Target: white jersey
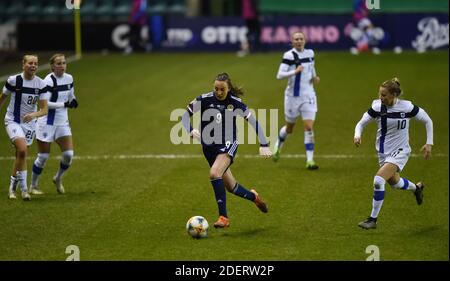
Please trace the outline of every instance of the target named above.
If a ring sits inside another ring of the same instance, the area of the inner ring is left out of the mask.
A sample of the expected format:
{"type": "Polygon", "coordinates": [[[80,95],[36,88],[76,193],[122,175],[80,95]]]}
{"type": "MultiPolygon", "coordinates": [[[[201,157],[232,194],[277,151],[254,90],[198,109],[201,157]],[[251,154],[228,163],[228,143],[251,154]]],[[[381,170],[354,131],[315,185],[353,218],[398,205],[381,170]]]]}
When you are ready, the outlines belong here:
{"type": "Polygon", "coordinates": [[[373,101],[372,105],[357,125],[355,129],[355,137],[360,138],[363,129],[371,120],[376,120],[378,127],[376,141],[376,149],[378,153],[389,154],[398,150],[408,153],[411,151],[409,143],[409,123],[411,118],[414,118],[425,123],[426,124],[427,138],[427,144],[433,144],[433,135],[432,122],[427,113],[422,109],[412,104],[410,101],[397,99],[394,105],[390,106],[384,106],[379,99],[373,101]]]}
{"type": "Polygon", "coordinates": [[[37,76],[30,80],[25,80],[23,73],[11,76],[7,80],[3,89],[3,93],[6,95],[11,95],[10,100],[5,117],[5,122],[15,122],[20,124],[24,123],[22,118],[26,115],[37,111],[37,106],[38,100],[49,100],[49,94],[47,91],[46,85],[42,79],[37,76]],[[18,84],[18,80],[20,80],[18,84]]]}
{"type": "Polygon", "coordinates": [[[70,74],[64,73],[63,76],[59,77],[52,73],[50,73],[45,77],[44,81],[49,89],[50,97],[48,104],[49,110],[47,115],[38,118],[38,124],[57,125],[61,125],[68,124],[68,117],[67,108],[63,106],[65,102],[70,101],[75,98],[74,93],[73,78],[70,74]]]}
{"type": "Polygon", "coordinates": [[[309,98],[316,95],[313,87],[312,78],[316,77],[316,73],[314,65],[314,51],[311,49],[304,49],[301,53],[294,48],[286,52],[285,52],[277,74],[277,79],[288,78],[288,83],[285,91],[285,95],[288,96],[302,97],[309,98]],[[295,75],[295,70],[300,65],[305,69],[295,75]]]}

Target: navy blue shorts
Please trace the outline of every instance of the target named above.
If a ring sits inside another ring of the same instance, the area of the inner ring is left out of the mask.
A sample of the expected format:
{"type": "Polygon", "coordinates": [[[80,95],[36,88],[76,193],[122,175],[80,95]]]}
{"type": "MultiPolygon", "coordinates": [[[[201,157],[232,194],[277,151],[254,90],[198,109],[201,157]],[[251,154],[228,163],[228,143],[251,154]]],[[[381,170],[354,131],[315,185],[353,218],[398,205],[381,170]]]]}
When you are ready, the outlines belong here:
{"type": "Polygon", "coordinates": [[[228,154],[230,157],[231,161],[230,165],[232,164],[235,156],[237,152],[238,144],[237,140],[227,147],[226,145],[216,145],[208,146],[204,145],[202,146],[203,150],[203,153],[211,168],[214,163],[218,154],[228,154]]]}

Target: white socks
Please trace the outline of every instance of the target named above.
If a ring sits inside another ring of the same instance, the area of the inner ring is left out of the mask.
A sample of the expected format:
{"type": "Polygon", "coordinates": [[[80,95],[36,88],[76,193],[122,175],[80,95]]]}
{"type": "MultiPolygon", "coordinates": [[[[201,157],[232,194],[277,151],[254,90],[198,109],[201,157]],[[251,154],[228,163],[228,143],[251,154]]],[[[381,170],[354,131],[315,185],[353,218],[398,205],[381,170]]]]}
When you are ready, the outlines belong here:
{"type": "Polygon", "coordinates": [[[16,175],[16,179],[22,192],[27,192],[27,170],[22,170],[24,171],[17,171],[16,175]]]}
{"type": "Polygon", "coordinates": [[[63,152],[62,153],[62,158],[60,163],[60,167],[57,172],[55,176],[57,180],[60,180],[64,174],[70,166],[72,162],[73,154],[74,156],[74,151],[72,150],[67,150],[63,152]]]}
{"type": "Polygon", "coordinates": [[[33,187],[37,187],[38,185],[38,181],[46,162],[47,161],[49,157],[49,153],[38,153],[33,165],[32,171],[31,186],[33,187]]]}
{"type": "Polygon", "coordinates": [[[313,161],[314,149],[314,133],[311,129],[311,131],[304,131],[304,140],[306,155],[307,161],[313,161]]]}
{"type": "Polygon", "coordinates": [[[404,178],[400,178],[399,182],[398,182],[395,184],[390,186],[393,188],[407,190],[415,191],[416,189],[416,185],[408,180],[409,179],[404,178]]]}
{"type": "Polygon", "coordinates": [[[377,218],[382,206],[384,200],[385,186],[385,179],[379,176],[375,176],[374,179],[374,192],[372,204],[372,211],[370,216],[373,218],[377,218]]]}

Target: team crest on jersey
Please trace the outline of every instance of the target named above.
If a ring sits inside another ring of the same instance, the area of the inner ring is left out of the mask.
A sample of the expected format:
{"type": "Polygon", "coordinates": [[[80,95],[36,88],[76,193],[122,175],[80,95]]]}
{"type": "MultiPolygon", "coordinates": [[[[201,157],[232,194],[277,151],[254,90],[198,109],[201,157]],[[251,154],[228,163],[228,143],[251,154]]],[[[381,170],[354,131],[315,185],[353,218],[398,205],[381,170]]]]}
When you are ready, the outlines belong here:
{"type": "Polygon", "coordinates": [[[401,112],[400,115],[401,118],[405,118],[405,116],[406,116],[404,112],[401,112]]]}
{"type": "Polygon", "coordinates": [[[233,111],[234,107],[232,104],[230,104],[227,106],[227,110],[233,111]]]}

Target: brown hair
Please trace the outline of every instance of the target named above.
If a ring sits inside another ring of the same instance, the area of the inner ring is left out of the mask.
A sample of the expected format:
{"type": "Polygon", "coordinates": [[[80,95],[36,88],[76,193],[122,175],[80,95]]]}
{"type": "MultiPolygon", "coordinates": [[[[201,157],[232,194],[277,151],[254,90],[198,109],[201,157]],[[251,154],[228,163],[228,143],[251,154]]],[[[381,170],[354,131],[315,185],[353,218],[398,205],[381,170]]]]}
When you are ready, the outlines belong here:
{"type": "Polygon", "coordinates": [[[52,66],[55,62],[56,58],[60,57],[64,57],[65,59],[65,55],[60,53],[57,53],[55,54],[51,57],[49,61],[51,68],[52,72],[53,71],[53,67],[52,66]]]}
{"type": "Polygon", "coordinates": [[[238,87],[233,85],[231,79],[228,74],[224,72],[219,74],[215,77],[215,81],[222,81],[226,82],[230,91],[229,91],[232,96],[234,96],[239,97],[244,95],[244,91],[243,91],[242,87],[238,87]]]}
{"type": "Polygon", "coordinates": [[[25,64],[27,62],[30,57],[36,57],[37,60],[38,58],[38,56],[34,54],[25,54],[22,59],[22,64],[25,64]]]}
{"type": "Polygon", "coordinates": [[[402,93],[401,87],[400,86],[400,82],[398,78],[396,77],[395,77],[391,79],[383,82],[381,85],[381,87],[386,88],[388,92],[396,97],[399,97],[402,93]]]}

